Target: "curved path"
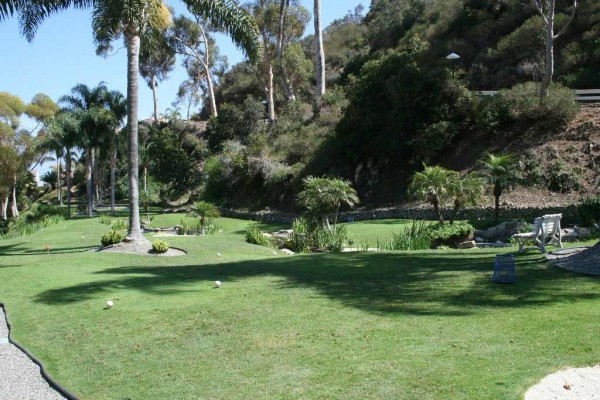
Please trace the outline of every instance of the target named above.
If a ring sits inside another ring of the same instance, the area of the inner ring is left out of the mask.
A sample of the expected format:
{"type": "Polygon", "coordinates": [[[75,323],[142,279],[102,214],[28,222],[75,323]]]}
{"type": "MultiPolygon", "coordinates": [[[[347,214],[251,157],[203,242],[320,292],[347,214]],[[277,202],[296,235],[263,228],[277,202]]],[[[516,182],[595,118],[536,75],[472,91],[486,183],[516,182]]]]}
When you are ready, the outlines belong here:
{"type": "Polygon", "coordinates": [[[42,376],[40,367],[36,364],[23,352],[8,340],[9,330],[3,308],[0,306],[0,399],[5,400],[64,400],[65,398],[50,386],[48,382],[42,376]]]}
{"type": "Polygon", "coordinates": [[[584,368],[575,368],[559,371],[549,375],[544,378],[537,384],[529,389],[524,396],[524,400],[600,400],[600,366],[584,368]]]}

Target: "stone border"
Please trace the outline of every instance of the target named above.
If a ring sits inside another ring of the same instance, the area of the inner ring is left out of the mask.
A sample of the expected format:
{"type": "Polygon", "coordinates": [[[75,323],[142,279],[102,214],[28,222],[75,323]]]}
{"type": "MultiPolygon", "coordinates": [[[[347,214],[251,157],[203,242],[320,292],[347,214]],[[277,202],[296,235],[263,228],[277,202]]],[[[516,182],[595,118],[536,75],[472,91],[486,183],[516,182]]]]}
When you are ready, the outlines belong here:
{"type": "MultiPolygon", "coordinates": [[[[370,210],[361,210],[340,212],[338,220],[342,222],[387,219],[438,219],[433,209],[426,207],[400,207],[381,208],[370,210]]],[[[532,220],[539,215],[563,213],[568,217],[576,215],[575,206],[554,206],[552,207],[534,207],[512,208],[504,207],[500,209],[500,217],[504,219],[522,219],[526,221],[532,220]]],[[[220,208],[221,216],[227,217],[259,221],[282,223],[290,223],[301,214],[287,213],[268,209],[260,211],[248,211],[220,208]]],[[[494,217],[494,207],[461,210],[457,219],[488,219],[494,217]]],[[[444,218],[450,217],[451,210],[445,210],[444,218]]]]}
{"type": "Polygon", "coordinates": [[[67,399],[70,400],[80,400],[77,396],[73,394],[56,382],[46,370],[44,364],[34,356],[27,350],[17,342],[11,338],[11,325],[9,317],[8,311],[4,303],[0,302],[0,307],[4,311],[4,315],[6,320],[6,324],[8,328],[8,341],[17,348],[21,351],[34,363],[39,366],[41,374],[44,380],[46,380],[50,386],[52,388],[67,399]]]}

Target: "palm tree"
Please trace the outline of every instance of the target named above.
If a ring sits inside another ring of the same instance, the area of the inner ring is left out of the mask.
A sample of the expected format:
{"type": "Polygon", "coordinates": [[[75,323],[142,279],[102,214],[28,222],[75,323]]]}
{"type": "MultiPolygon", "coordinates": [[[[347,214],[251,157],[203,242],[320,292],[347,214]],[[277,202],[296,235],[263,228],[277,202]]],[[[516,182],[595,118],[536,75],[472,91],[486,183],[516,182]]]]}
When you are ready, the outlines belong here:
{"type": "Polygon", "coordinates": [[[452,196],[454,197],[454,208],[452,217],[449,224],[452,224],[456,218],[460,210],[469,206],[475,206],[483,194],[484,181],[481,178],[473,174],[469,174],[461,178],[457,176],[457,179],[453,179],[450,183],[452,196]]]}
{"type": "Polygon", "coordinates": [[[80,123],[73,112],[63,112],[56,116],[48,125],[47,132],[50,137],[63,148],[65,160],[66,183],[67,189],[67,214],[71,216],[71,186],[72,164],[73,152],[76,147],[80,137],[80,123]]]}
{"type": "Polygon", "coordinates": [[[105,127],[104,122],[96,118],[102,118],[99,110],[104,107],[108,90],[104,82],[100,82],[96,87],[91,88],[84,84],[78,84],[71,89],[71,94],[63,96],[58,101],[66,105],[68,110],[79,112],[80,121],[86,124],[85,129],[80,129],[80,143],[85,150],[86,154],[86,175],[88,212],[88,216],[92,216],[93,212],[94,198],[94,181],[98,181],[96,176],[94,180],[93,171],[96,171],[95,164],[95,149],[100,143],[105,127]],[[85,116],[85,112],[93,114],[85,116]]]}
{"type": "MultiPolygon", "coordinates": [[[[140,37],[145,28],[149,26],[164,31],[170,22],[170,13],[165,3],[161,0],[116,0],[110,1],[88,0],[0,0],[0,20],[19,12],[21,28],[26,38],[31,41],[42,21],[50,15],[71,7],[92,9],[92,25],[98,54],[106,54],[111,48],[111,42],[121,36],[125,39],[127,50],[128,149],[129,223],[129,229],[126,241],[146,241],[142,234],[140,225],[138,176],[138,88],[140,37]]],[[[214,26],[223,30],[229,34],[237,45],[243,48],[252,60],[258,58],[261,51],[256,27],[250,16],[231,0],[184,0],[188,8],[193,14],[205,18],[214,26]]]]}
{"type": "Polygon", "coordinates": [[[458,173],[439,166],[430,166],[424,165],[424,170],[414,174],[413,179],[409,186],[408,190],[412,197],[426,201],[433,205],[436,214],[440,223],[445,223],[440,208],[452,195],[452,185],[458,178],[458,173]]]}
{"type": "Polygon", "coordinates": [[[111,91],[106,93],[105,101],[109,111],[113,114],[114,118],[115,126],[112,127],[112,131],[110,137],[110,172],[111,202],[111,215],[115,216],[115,197],[117,153],[117,147],[118,134],[127,115],[127,101],[123,95],[118,91],[111,91]]]}
{"type": "Polygon", "coordinates": [[[493,193],[495,200],[495,220],[497,225],[499,221],[499,213],[500,197],[505,189],[516,179],[516,170],[515,172],[516,163],[514,157],[509,154],[496,155],[492,154],[487,154],[485,159],[480,162],[482,173],[489,183],[493,185],[493,193]]]}
{"type": "Polygon", "coordinates": [[[321,219],[328,230],[335,232],[339,209],[342,203],[352,207],[359,203],[359,199],[355,190],[348,181],[336,178],[318,178],[310,176],[303,179],[303,189],[298,196],[299,203],[307,208],[314,217],[321,219]],[[330,213],[334,215],[333,230],[330,225],[329,218],[330,213]]]}

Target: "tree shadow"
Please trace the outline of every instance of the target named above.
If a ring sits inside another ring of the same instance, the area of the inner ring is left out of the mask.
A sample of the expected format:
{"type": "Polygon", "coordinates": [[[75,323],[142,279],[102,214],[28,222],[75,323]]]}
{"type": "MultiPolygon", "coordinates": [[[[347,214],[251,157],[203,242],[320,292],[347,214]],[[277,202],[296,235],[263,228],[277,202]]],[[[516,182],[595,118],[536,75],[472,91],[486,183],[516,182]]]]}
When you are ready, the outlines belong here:
{"type": "Polygon", "coordinates": [[[305,287],[318,290],[321,295],[348,306],[373,313],[454,316],[473,314],[482,308],[509,308],[532,307],[568,300],[593,299],[600,297],[595,278],[573,275],[547,265],[543,259],[521,259],[517,262],[518,280],[515,284],[500,284],[491,282],[495,256],[484,254],[467,255],[463,253],[434,255],[430,253],[358,253],[353,254],[323,254],[206,265],[148,266],[134,266],[111,268],[98,271],[98,275],[119,275],[106,280],[100,280],[42,292],[36,297],[36,301],[47,305],[73,303],[91,299],[99,293],[128,289],[159,295],[172,294],[194,290],[190,285],[217,280],[232,282],[259,276],[277,276],[285,279],[275,285],[277,289],[305,287]]]}
{"type": "Polygon", "coordinates": [[[53,255],[73,253],[79,253],[89,251],[98,247],[99,246],[86,246],[64,247],[53,247],[50,245],[49,249],[44,248],[46,247],[35,249],[27,249],[5,253],[0,252],[1,255],[12,256],[34,255],[43,254],[53,255]]]}

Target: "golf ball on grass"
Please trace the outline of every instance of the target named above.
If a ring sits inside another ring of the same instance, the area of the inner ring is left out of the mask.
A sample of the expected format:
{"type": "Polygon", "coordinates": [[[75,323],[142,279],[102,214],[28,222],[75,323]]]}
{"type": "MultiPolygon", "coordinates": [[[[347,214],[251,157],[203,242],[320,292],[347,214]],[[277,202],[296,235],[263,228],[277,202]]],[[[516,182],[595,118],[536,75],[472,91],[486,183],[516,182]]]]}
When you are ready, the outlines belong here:
{"type": "Polygon", "coordinates": [[[217,280],[216,282],[215,280],[214,286],[215,284],[215,288],[220,288],[222,284],[222,282],[217,280]]]}
{"type": "Polygon", "coordinates": [[[106,302],[106,306],[109,308],[112,308],[113,304],[114,305],[113,301],[110,300],[106,302]]]}

